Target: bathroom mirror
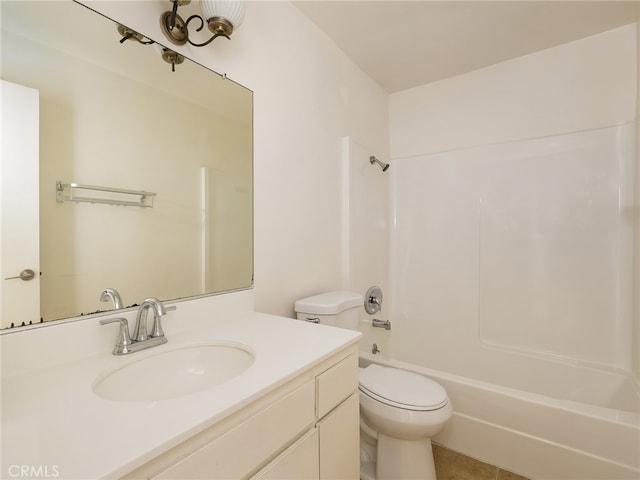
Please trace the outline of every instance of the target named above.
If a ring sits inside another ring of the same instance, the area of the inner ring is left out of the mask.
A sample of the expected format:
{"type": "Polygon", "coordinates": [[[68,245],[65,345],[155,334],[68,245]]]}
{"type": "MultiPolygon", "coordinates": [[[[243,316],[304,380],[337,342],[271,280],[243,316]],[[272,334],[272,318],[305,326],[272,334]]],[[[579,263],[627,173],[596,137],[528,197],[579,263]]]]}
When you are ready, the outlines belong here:
{"type": "MultiPolygon", "coordinates": [[[[124,307],[135,305],[150,296],[171,300],[251,287],[253,274],[252,91],[188,59],[173,68],[161,58],[157,44],[146,45],[130,40],[121,43],[116,23],[80,4],[70,1],[2,1],[1,79],[39,91],[39,145],[39,176],[25,181],[38,184],[39,198],[35,212],[20,213],[19,230],[2,225],[1,328],[77,316],[113,309],[113,303],[99,301],[105,287],[119,290],[124,307]],[[37,253],[19,265],[9,265],[21,252],[20,245],[37,241],[37,253]],[[28,301],[13,305],[16,291],[34,287],[28,301]],[[36,278],[27,281],[13,278],[24,269],[34,269],[36,278]],[[26,303],[36,305],[30,318],[21,318],[26,303]],[[72,188],[71,184],[100,188],[95,190],[72,188]],[[89,199],[85,202],[69,201],[68,197],[89,199]],[[18,245],[15,251],[5,250],[11,243],[18,245]],[[15,238],[7,242],[5,234],[15,238]]],[[[2,189],[2,211],[22,212],[25,203],[9,196],[7,187],[2,189]]],[[[7,185],[8,156],[3,153],[3,186],[7,185]]],[[[12,122],[11,113],[2,110],[3,123],[12,122]]]]}

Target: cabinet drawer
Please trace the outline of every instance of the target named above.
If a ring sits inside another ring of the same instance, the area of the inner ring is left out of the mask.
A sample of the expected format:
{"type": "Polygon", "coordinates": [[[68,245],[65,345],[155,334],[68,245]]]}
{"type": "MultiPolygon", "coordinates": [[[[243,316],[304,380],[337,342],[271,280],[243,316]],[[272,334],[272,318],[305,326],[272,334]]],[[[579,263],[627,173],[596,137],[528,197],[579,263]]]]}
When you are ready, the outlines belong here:
{"type": "Polygon", "coordinates": [[[317,395],[317,410],[318,418],[321,418],[352,394],[357,389],[358,383],[358,359],[356,354],[351,354],[316,377],[317,395]]]}
{"type": "Polygon", "coordinates": [[[161,479],[193,479],[198,478],[219,479],[242,478],[254,472],[277,454],[294,439],[315,422],[314,402],[315,398],[315,386],[312,379],[280,400],[256,414],[235,428],[222,435],[154,478],[161,479]]]}
{"type": "Polygon", "coordinates": [[[300,439],[260,471],[252,480],[318,480],[320,475],[319,468],[319,436],[318,429],[313,429],[306,434],[300,439]]]}

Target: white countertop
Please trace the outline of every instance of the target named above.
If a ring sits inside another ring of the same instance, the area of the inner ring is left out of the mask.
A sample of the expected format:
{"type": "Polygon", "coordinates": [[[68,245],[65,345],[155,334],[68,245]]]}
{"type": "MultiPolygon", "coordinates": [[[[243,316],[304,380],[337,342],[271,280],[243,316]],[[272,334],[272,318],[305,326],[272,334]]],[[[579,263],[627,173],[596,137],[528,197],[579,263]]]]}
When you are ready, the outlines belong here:
{"type": "MultiPolygon", "coordinates": [[[[3,367],[2,396],[2,478],[9,478],[17,471],[14,466],[26,465],[41,469],[42,476],[70,479],[114,478],[127,473],[201,431],[347,346],[356,343],[360,336],[358,332],[316,325],[285,318],[247,311],[228,315],[224,322],[194,322],[193,328],[165,329],[169,343],[127,356],[113,356],[109,348],[81,358],[74,358],[65,363],[57,362],[6,376],[3,367]],[[240,342],[255,351],[255,362],[239,376],[226,383],[187,396],[155,402],[121,402],[102,399],[92,392],[92,383],[104,372],[147,355],[189,344],[197,344],[221,341],[240,342]]],[[[3,362],[20,361],[8,357],[3,349],[3,362]]],[[[115,339],[116,327],[112,325],[109,338],[115,339]]],[[[96,329],[107,329],[94,319],[96,329]]]]}

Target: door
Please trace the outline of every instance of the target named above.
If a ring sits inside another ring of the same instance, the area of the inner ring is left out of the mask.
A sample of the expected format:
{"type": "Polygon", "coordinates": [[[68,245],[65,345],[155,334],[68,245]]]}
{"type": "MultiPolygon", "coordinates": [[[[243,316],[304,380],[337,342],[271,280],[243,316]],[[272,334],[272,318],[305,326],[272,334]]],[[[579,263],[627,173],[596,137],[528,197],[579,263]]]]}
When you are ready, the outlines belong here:
{"type": "Polygon", "coordinates": [[[2,80],[0,87],[1,123],[0,191],[0,325],[3,329],[13,324],[17,325],[40,322],[40,276],[39,253],[39,92],[35,90],[2,80]]]}

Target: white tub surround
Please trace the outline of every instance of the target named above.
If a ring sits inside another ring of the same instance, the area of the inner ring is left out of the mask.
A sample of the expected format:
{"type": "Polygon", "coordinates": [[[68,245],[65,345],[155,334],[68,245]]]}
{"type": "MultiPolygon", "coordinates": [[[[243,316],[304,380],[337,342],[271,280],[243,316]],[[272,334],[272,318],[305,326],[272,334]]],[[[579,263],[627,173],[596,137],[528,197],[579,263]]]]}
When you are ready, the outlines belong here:
{"type": "Polygon", "coordinates": [[[638,407],[638,315],[632,309],[638,298],[633,245],[638,241],[633,215],[638,200],[637,169],[637,25],[631,24],[390,96],[391,184],[390,317],[394,326],[385,344],[377,342],[383,355],[431,377],[446,388],[456,414],[438,440],[449,448],[531,478],[576,479],[638,478],[640,474],[638,407]]]}
{"type": "MultiPolygon", "coordinates": [[[[26,465],[56,473],[61,478],[110,478],[125,475],[278,388],[305,371],[321,364],[338,353],[354,349],[360,335],[356,332],[309,324],[253,311],[253,290],[176,303],[177,310],[171,312],[162,320],[168,344],[119,358],[111,354],[117,331],[116,325],[100,326],[97,318],[2,334],[0,338],[2,351],[2,477],[11,477],[7,469],[15,465],[26,465]],[[239,376],[225,383],[192,395],[155,402],[121,402],[102,399],[92,391],[92,385],[102,373],[136,359],[183,345],[212,343],[233,342],[248,346],[255,354],[255,363],[239,376]]],[[[124,314],[132,326],[135,309],[124,314]]]]}

